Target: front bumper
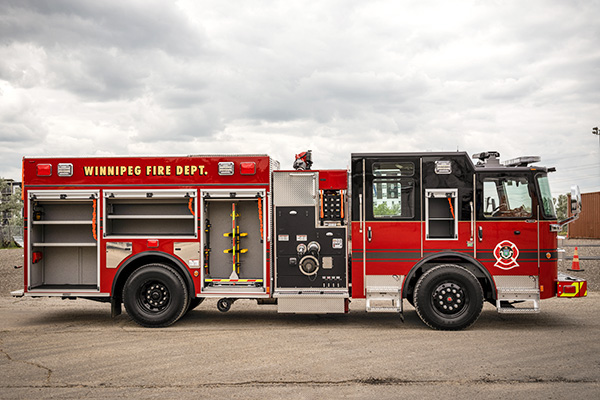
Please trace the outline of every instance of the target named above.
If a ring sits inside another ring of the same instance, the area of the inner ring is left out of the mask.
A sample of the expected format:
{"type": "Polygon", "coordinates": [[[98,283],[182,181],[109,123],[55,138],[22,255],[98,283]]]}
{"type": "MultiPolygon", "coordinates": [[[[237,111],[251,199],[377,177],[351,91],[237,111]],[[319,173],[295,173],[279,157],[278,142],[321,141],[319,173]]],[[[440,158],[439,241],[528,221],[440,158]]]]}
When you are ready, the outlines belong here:
{"type": "Polygon", "coordinates": [[[563,273],[558,272],[557,281],[557,297],[564,297],[568,298],[579,297],[587,297],[587,281],[581,278],[569,276],[563,273]]]}

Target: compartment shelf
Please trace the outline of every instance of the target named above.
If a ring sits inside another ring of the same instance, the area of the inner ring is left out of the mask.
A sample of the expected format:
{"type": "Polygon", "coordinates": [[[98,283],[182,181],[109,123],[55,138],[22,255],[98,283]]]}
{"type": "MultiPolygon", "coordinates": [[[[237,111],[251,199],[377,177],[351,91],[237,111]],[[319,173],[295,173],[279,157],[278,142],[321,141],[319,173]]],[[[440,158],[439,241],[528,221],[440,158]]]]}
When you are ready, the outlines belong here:
{"type": "Polygon", "coordinates": [[[188,215],[135,215],[131,214],[125,215],[118,215],[112,214],[114,215],[107,215],[106,218],[109,219],[193,219],[196,217],[190,214],[188,215]]]}
{"type": "Polygon", "coordinates": [[[42,220],[40,221],[32,221],[33,226],[34,225],[92,225],[93,222],[90,220],[54,220],[50,221],[48,220],[42,220]]]}
{"type": "Polygon", "coordinates": [[[84,243],[80,242],[78,243],[72,242],[52,243],[44,242],[41,242],[37,243],[33,243],[32,246],[35,247],[96,247],[97,243],[96,242],[90,243],[84,243]]]}
{"type": "Polygon", "coordinates": [[[196,237],[197,233],[195,197],[184,197],[186,192],[181,191],[164,193],[153,192],[153,196],[145,197],[134,196],[126,192],[114,191],[115,197],[105,197],[104,237],[129,236],[181,236],[196,237]]]}

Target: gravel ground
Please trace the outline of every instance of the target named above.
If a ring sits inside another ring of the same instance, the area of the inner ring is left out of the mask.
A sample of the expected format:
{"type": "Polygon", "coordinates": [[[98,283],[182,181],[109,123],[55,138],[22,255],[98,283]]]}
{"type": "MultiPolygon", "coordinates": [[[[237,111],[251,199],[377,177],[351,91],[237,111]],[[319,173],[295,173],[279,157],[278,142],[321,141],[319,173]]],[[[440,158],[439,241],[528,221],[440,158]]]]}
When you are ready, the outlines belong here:
{"type": "Polygon", "coordinates": [[[569,275],[586,279],[588,283],[588,291],[592,291],[596,292],[600,291],[600,259],[592,260],[587,260],[584,258],[591,257],[600,258],[600,240],[582,239],[571,239],[567,240],[559,241],[559,248],[563,248],[565,251],[559,264],[559,270],[569,275]],[[585,271],[579,272],[568,271],[572,266],[572,259],[574,252],[576,246],[580,260],[580,267],[585,271]]]}
{"type": "Polygon", "coordinates": [[[24,288],[23,279],[23,269],[14,269],[14,265],[23,266],[23,249],[0,249],[0,297],[9,297],[11,291],[22,289],[24,288]]]}
{"type": "MultiPolygon", "coordinates": [[[[580,239],[576,240],[564,240],[559,246],[565,249],[563,256],[563,260],[559,262],[559,270],[571,275],[588,279],[588,291],[600,291],[600,260],[585,260],[586,257],[600,257],[600,240],[587,240],[580,239]],[[578,254],[580,258],[580,265],[584,272],[573,272],[566,270],[572,266],[572,258],[574,251],[576,245],[578,248],[578,254]]],[[[23,265],[23,249],[0,249],[0,297],[6,297],[10,296],[10,291],[21,289],[23,288],[23,269],[14,269],[15,265],[23,265]]]]}

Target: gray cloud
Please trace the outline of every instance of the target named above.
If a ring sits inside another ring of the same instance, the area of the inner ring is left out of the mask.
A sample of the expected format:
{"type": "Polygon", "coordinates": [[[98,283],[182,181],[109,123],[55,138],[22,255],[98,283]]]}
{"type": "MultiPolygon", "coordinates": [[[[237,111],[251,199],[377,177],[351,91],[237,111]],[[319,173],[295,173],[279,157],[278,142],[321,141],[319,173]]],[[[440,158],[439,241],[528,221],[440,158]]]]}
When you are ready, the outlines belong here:
{"type": "Polygon", "coordinates": [[[73,0],[57,0],[50,2],[31,0],[7,0],[0,5],[0,34],[5,40],[32,41],[46,47],[62,47],[73,48],[93,46],[107,48],[117,47],[124,50],[154,49],[159,48],[168,53],[193,55],[203,48],[202,32],[194,28],[185,14],[170,3],[156,0],[140,1],[110,1],[92,2],[73,0]]]}
{"type": "Polygon", "coordinates": [[[106,0],[101,2],[6,0],[0,6],[0,175],[18,177],[21,155],[166,154],[251,152],[272,154],[285,164],[298,151],[311,147],[319,167],[345,167],[351,151],[499,150],[506,159],[525,154],[539,154],[552,161],[558,151],[565,156],[556,160],[555,191],[562,192],[580,176],[585,183],[584,191],[600,190],[600,178],[588,178],[576,164],[600,165],[600,150],[590,130],[600,114],[600,27],[595,20],[600,10],[600,1],[532,1],[524,2],[365,1],[280,2],[260,1],[236,2],[183,0],[179,2],[106,0]]]}

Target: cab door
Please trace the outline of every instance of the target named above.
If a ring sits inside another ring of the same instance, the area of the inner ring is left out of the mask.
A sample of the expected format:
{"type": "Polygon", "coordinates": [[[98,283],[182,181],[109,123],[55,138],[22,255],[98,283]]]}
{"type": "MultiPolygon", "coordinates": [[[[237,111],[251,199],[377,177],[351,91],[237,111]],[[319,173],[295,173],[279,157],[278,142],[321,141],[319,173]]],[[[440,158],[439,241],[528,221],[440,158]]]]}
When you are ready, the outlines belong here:
{"type": "Polygon", "coordinates": [[[520,275],[535,276],[539,275],[538,250],[538,226],[537,203],[535,193],[535,185],[528,174],[516,172],[501,173],[479,173],[477,182],[479,195],[478,199],[476,229],[477,251],[477,259],[494,275],[520,275]]]}
{"type": "Polygon", "coordinates": [[[373,155],[369,157],[353,158],[353,192],[352,267],[353,297],[363,297],[370,280],[387,279],[374,277],[399,277],[406,274],[410,268],[420,257],[420,218],[418,194],[418,176],[419,158],[396,155],[373,155]]]}

